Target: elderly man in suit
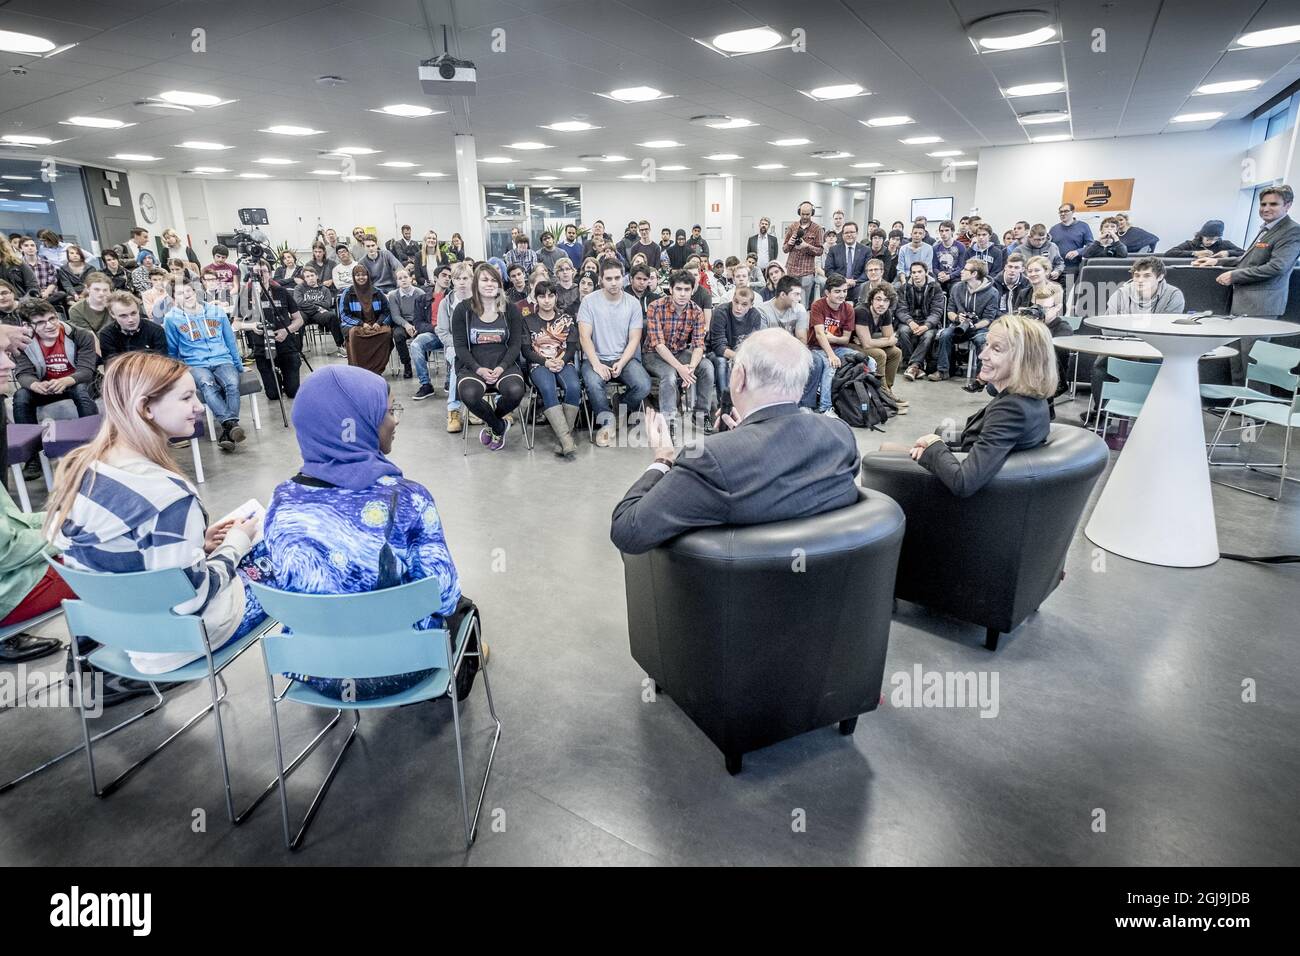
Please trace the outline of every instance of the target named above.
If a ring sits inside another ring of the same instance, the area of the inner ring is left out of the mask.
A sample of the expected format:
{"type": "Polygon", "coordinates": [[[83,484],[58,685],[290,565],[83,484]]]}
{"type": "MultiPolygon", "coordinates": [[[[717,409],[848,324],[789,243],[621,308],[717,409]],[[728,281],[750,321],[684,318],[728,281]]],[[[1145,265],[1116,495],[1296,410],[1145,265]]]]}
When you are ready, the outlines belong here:
{"type": "Polygon", "coordinates": [[[752,252],[756,257],[756,264],[761,273],[765,271],[767,264],[776,260],[778,253],[778,241],[776,235],[770,232],[771,226],[770,218],[763,216],[759,221],[757,234],[750,237],[747,242],[747,254],[752,252]]]}
{"type": "MultiPolygon", "coordinates": [[[[1300,225],[1288,215],[1295,197],[1292,188],[1286,184],[1265,188],[1259,195],[1259,213],[1262,224],[1259,234],[1229,271],[1223,272],[1215,278],[1219,284],[1232,286],[1232,314],[1277,318],[1286,310],[1291,273],[1300,255],[1300,225]]],[[[1243,338],[1240,342],[1240,352],[1231,359],[1233,384],[1244,385],[1249,351],[1255,340],[1243,338]]]]}
{"type": "Polygon", "coordinates": [[[808,347],[781,329],[773,328],[750,333],[735,353],[729,382],[735,415],[722,418],[728,430],[701,439],[677,452],[661,414],[648,409],[645,424],[655,459],[613,510],[611,537],[613,544],[625,553],[641,554],[684,532],[705,526],[758,524],[814,515],[848,506],[858,499],[854,484],[858,466],[858,451],[852,430],[840,419],[804,412],[798,405],[812,367],[808,347]]]}
{"type": "Polygon", "coordinates": [[[830,248],[825,257],[823,268],[826,275],[839,274],[846,278],[849,288],[848,300],[855,303],[859,301],[860,290],[865,283],[865,269],[869,256],[868,247],[858,242],[858,228],[855,222],[847,222],[842,226],[840,241],[830,248]]]}

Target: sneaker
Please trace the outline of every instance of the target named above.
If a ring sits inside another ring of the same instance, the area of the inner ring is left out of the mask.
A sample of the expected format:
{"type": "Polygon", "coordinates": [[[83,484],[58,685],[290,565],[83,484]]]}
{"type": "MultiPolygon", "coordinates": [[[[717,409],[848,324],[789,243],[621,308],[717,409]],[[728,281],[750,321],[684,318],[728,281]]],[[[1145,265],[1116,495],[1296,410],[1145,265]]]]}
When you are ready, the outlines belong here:
{"type": "Polygon", "coordinates": [[[447,433],[460,433],[463,429],[463,425],[461,413],[459,409],[448,410],[446,429],[447,433]]]}
{"type": "Polygon", "coordinates": [[[597,432],[596,439],[596,445],[599,447],[610,447],[614,443],[610,428],[602,428],[597,432]]]}
{"type": "Polygon", "coordinates": [[[837,417],[834,412],[833,408],[827,408],[820,411],[819,414],[829,417],[837,417]]]}
{"type": "Polygon", "coordinates": [[[337,357],[346,358],[349,356],[345,348],[340,347],[336,350],[335,354],[337,357]]]}
{"type": "Polygon", "coordinates": [[[500,435],[494,437],[488,446],[491,451],[500,451],[505,445],[507,436],[513,423],[508,417],[504,423],[504,430],[500,435]]]}
{"type": "Polygon", "coordinates": [[[482,445],[490,447],[496,438],[487,426],[481,428],[479,435],[479,439],[482,445]]]}
{"type": "Polygon", "coordinates": [[[946,371],[936,371],[927,376],[928,380],[934,382],[949,380],[950,374],[946,371]]]}
{"type": "Polygon", "coordinates": [[[922,373],[922,369],[914,365],[908,367],[903,376],[909,381],[915,381],[922,373]]]}
{"type": "Polygon", "coordinates": [[[242,443],[246,438],[246,434],[240,425],[236,421],[229,424],[229,435],[232,440],[237,443],[242,443]]]}
{"type": "Polygon", "coordinates": [[[429,384],[422,384],[413,396],[413,401],[420,401],[430,397],[435,394],[433,387],[429,384]]]}
{"type": "Polygon", "coordinates": [[[223,425],[219,434],[218,443],[219,447],[224,451],[232,451],[235,447],[235,442],[231,435],[231,428],[227,425],[223,425]]]}

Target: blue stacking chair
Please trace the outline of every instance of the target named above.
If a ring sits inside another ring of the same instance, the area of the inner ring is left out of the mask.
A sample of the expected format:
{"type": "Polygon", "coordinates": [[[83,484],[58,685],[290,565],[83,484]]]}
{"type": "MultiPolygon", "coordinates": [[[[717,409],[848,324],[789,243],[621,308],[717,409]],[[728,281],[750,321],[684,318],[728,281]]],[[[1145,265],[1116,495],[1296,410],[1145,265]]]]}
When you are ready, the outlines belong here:
{"type": "Polygon", "coordinates": [[[265,635],[262,644],[278,774],[240,820],[278,787],[286,847],[297,850],[359,727],[362,710],[392,708],[446,697],[450,700],[456,739],[457,764],[467,849],[472,846],[501,729],[491,695],[486,666],[481,668],[489,709],[496,726],[472,821],[468,809],[459,708],[453,678],[464,662],[469,634],[480,635],[478,613],[468,614],[455,636],[446,629],[415,630],[413,626],[441,604],[441,581],[431,577],[379,591],[341,595],[315,595],[286,592],[255,583],[250,586],[267,611],[292,633],[265,635]],[[292,678],[280,693],[275,692],[274,675],[301,674],[344,680],[382,677],[432,669],[433,674],[407,690],[380,698],[341,702],[355,714],[348,737],[314,797],[296,835],[291,835],[285,779],[311,750],[307,748],[286,768],[278,716],[279,703],[286,701],[335,711],[338,718],[341,700],[325,696],[306,683],[292,678]]]}
{"type": "Polygon", "coordinates": [[[73,570],[50,558],[46,559],[79,598],[62,602],[73,643],[73,685],[82,725],[83,743],[0,788],[1,792],[85,748],[92,793],[103,798],[118,789],[127,778],[210,712],[213,716],[228,815],[233,824],[236,820],[219,706],[229,692],[220,673],[258,639],[274,622],[270,621],[239,640],[213,650],[201,616],[174,614],[172,607],[194,599],[196,591],[181,569],[112,574],[73,570]],[[93,756],[93,743],[157,711],[165,701],[157,684],[194,681],[207,678],[211,702],[165,740],[100,789],[93,756]],[[110,674],[149,683],[156,697],[146,710],[92,737],[87,719],[82,666],[88,663],[110,674]],[[201,654],[201,659],[162,674],[141,674],[131,663],[125,648],[140,652],[181,652],[201,654]],[[103,646],[83,656],[78,647],[77,637],[88,637],[103,646]]]}
{"type": "MultiPolygon", "coordinates": [[[[1217,462],[1213,460],[1214,449],[1221,446],[1219,441],[1232,414],[1241,414],[1239,403],[1277,403],[1283,405],[1293,403],[1300,394],[1300,375],[1292,371],[1300,364],[1300,349],[1258,340],[1251,348],[1244,386],[1222,385],[1201,385],[1200,390],[1201,398],[1211,400],[1230,399],[1229,405],[1222,410],[1222,417],[1209,447],[1207,458],[1210,465],[1238,466],[1236,462],[1217,462]],[[1250,387],[1252,383],[1274,386],[1289,392],[1290,396],[1282,397],[1250,387]]],[[[1246,427],[1244,415],[1240,426],[1226,430],[1240,431],[1246,427]]],[[[1234,447],[1233,443],[1222,443],[1223,447],[1234,447]]]]}
{"type": "Polygon", "coordinates": [[[1112,357],[1107,359],[1107,373],[1118,378],[1115,382],[1107,381],[1103,383],[1098,410],[1099,432],[1104,438],[1108,430],[1111,417],[1136,419],[1160,369],[1160,364],[1125,360],[1112,357]]]}

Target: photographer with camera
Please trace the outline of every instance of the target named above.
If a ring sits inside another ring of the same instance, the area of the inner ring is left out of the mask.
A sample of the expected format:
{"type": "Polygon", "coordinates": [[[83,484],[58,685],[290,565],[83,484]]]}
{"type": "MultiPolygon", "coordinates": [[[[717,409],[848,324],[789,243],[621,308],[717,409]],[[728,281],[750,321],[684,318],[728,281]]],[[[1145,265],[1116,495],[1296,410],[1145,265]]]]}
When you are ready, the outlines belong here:
{"type": "Polygon", "coordinates": [[[798,220],[788,227],[782,247],[787,254],[786,274],[799,279],[803,292],[803,300],[808,303],[814,300],[813,292],[816,281],[816,259],[824,253],[824,229],[812,220],[815,207],[812,202],[806,201],[798,206],[798,220]]]}
{"type": "MultiPolygon", "coordinates": [[[[237,305],[237,319],[232,322],[233,329],[244,332],[269,401],[280,401],[282,381],[284,395],[291,398],[298,392],[302,356],[300,332],[306,321],[298,305],[287,291],[272,282],[269,258],[254,258],[250,267],[250,277],[242,286],[237,305]]],[[[254,244],[250,254],[255,256],[266,250],[254,244]]],[[[241,241],[241,256],[245,246],[241,241]]]]}
{"type": "Polygon", "coordinates": [[[966,261],[961,270],[959,283],[954,284],[948,305],[946,326],[939,332],[937,339],[937,369],[927,377],[931,381],[940,381],[948,379],[955,344],[970,341],[975,369],[973,374],[978,372],[978,355],[986,340],[988,328],[998,316],[999,293],[987,276],[987,264],[983,259],[971,258],[966,261]]]}

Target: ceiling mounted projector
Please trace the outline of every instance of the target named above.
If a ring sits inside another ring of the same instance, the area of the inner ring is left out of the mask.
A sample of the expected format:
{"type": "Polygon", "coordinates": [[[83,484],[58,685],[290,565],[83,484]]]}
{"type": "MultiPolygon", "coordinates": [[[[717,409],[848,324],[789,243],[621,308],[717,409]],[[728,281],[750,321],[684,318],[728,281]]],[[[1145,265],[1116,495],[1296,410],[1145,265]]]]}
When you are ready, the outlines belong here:
{"type": "Polygon", "coordinates": [[[446,53],[421,62],[419,66],[419,77],[423,91],[427,95],[441,96],[464,95],[474,95],[476,91],[476,68],[472,62],[455,58],[446,53]]]}

